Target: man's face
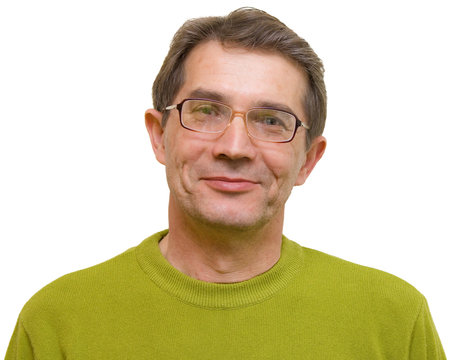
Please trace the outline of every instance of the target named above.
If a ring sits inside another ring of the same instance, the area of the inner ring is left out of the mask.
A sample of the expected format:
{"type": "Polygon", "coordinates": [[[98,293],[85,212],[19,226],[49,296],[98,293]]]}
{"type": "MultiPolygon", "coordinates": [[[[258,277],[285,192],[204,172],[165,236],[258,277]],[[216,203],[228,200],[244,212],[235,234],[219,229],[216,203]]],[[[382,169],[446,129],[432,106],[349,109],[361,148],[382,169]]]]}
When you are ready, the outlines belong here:
{"type": "MultiPolygon", "coordinates": [[[[181,127],[177,110],[172,110],[165,128],[160,130],[161,136],[151,137],[157,159],[165,165],[170,192],[170,216],[181,216],[205,224],[234,229],[253,229],[272,222],[282,223],[284,205],[294,185],[302,185],[317,160],[309,161],[305,148],[305,129],[300,126],[294,139],[288,143],[273,143],[260,141],[248,136],[243,117],[235,116],[228,128],[222,134],[209,134],[194,132],[181,127]],[[305,163],[310,165],[307,170],[305,163]]],[[[290,110],[300,119],[305,119],[303,107],[301,103],[307,89],[307,81],[304,73],[288,60],[278,54],[259,51],[250,51],[240,48],[225,48],[217,42],[211,41],[199,45],[190,53],[185,62],[185,81],[173,103],[178,103],[187,98],[206,98],[223,101],[236,111],[244,113],[254,106],[269,106],[290,110]]]]}

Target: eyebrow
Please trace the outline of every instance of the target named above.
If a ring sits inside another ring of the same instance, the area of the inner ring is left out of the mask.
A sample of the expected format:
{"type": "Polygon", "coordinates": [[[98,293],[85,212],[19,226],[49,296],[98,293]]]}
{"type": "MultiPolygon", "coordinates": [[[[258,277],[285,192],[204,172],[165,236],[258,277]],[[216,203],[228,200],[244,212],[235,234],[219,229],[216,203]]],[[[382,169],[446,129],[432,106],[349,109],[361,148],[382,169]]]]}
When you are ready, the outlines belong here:
{"type": "Polygon", "coordinates": [[[257,103],[257,107],[266,107],[273,108],[279,110],[280,110],[293,114],[295,114],[294,110],[293,110],[288,106],[284,104],[270,101],[262,101],[257,103]]]}
{"type": "MultiPolygon", "coordinates": [[[[222,93],[211,90],[199,88],[190,92],[188,95],[189,98],[195,98],[208,99],[217,101],[225,103],[230,103],[230,98],[222,93]]],[[[280,103],[271,101],[262,100],[255,103],[252,107],[265,107],[272,108],[285,111],[294,114],[296,114],[290,107],[285,104],[280,103]]]]}
{"type": "Polygon", "coordinates": [[[214,100],[222,102],[227,102],[228,99],[229,101],[229,98],[222,94],[218,92],[210,90],[199,88],[190,92],[188,96],[190,98],[197,98],[214,100]]]}

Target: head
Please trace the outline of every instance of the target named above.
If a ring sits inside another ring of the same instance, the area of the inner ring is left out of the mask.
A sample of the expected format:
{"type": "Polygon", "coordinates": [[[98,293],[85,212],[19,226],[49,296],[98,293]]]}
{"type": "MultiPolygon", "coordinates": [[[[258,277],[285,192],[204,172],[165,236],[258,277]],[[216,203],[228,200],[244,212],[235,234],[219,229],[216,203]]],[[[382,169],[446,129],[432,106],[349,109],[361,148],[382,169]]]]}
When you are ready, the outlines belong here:
{"type": "MultiPolygon", "coordinates": [[[[294,32],[276,18],[260,10],[252,8],[240,8],[223,17],[209,17],[199,18],[187,21],[177,32],[172,41],[169,52],[153,85],[153,104],[155,109],[162,112],[165,107],[172,104],[175,97],[184,83],[185,75],[185,61],[190,52],[201,43],[213,40],[230,47],[238,47],[250,50],[261,50],[278,53],[289,59],[305,72],[308,80],[308,90],[299,100],[303,104],[306,119],[302,119],[308,124],[310,129],[306,134],[306,146],[309,147],[311,140],[322,134],[325,125],[327,97],[323,76],[324,70],[320,59],[305,40],[301,38],[294,32]]],[[[163,127],[167,121],[168,113],[163,113],[163,127]]]]}
{"type": "Polygon", "coordinates": [[[259,10],[246,8],[237,10],[226,17],[203,18],[189,21],[176,33],[168,55],[153,86],[154,108],[146,112],[146,124],[157,160],[166,166],[166,174],[170,190],[169,209],[169,228],[177,219],[177,225],[200,224],[215,229],[255,230],[282,227],[285,204],[294,185],[302,185],[324,152],[326,141],[321,135],[324,125],[326,99],[321,62],[306,42],[273,17],[259,10]],[[215,134],[191,131],[181,126],[178,111],[169,106],[182,102],[186,98],[205,98],[225,103],[234,111],[228,126],[223,132],[215,134]],[[257,107],[269,107],[287,111],[296,116],[311,129],[300,127],[291,141],[280,143],[260,140],[249,135],[244,113],[257,107]]]}

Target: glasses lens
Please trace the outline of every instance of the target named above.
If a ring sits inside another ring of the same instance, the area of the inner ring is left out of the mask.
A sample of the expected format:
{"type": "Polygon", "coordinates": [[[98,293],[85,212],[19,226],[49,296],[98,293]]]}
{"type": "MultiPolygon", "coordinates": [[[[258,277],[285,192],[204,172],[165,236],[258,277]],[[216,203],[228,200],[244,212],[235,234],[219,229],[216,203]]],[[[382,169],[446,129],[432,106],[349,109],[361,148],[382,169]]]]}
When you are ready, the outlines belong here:
{"type": "Polygon", "coordinates": [[[223,131],[226,127],[231,116],[232,110],[224,104],[206,100],[186,100],[183,105],[181,119],[183,126],[189,129],[201,132],[216,133],[223,131]]]}
{"type": "Polygon", "coordinates": [[[296,119],[294,115],[280,110],[272,109],[252,109],[247,114],[247,125],[250,135],[258,139],[275,142],[283,142],[291,139],[294,133],[296,124],[296,119]]]}

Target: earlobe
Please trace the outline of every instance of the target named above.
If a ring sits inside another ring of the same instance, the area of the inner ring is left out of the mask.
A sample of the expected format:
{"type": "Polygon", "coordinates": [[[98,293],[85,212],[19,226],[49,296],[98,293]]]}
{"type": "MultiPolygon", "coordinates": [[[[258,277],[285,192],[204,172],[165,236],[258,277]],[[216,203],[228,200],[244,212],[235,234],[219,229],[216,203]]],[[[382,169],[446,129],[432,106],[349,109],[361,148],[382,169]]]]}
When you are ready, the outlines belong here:
{"type": "Polygon", "coordinates": [[[148,109],[145,113],[145,123],[151,142],[154,153],[156,158],[161,164],[165,165],[165,156],[164,133],[164,129],[162,125],[162,113],[154,109],[148,109]]]}
{"type": "Polygon", "coordinates": [[[319,136],[313,140],[309,149],[306,154],[306,158],[304,163],[299,172],[295,185],[303,185],[310,174],[319,160],[320,160],[324,153],[326,148],[327,143],[325,137],[319,136]]]}

